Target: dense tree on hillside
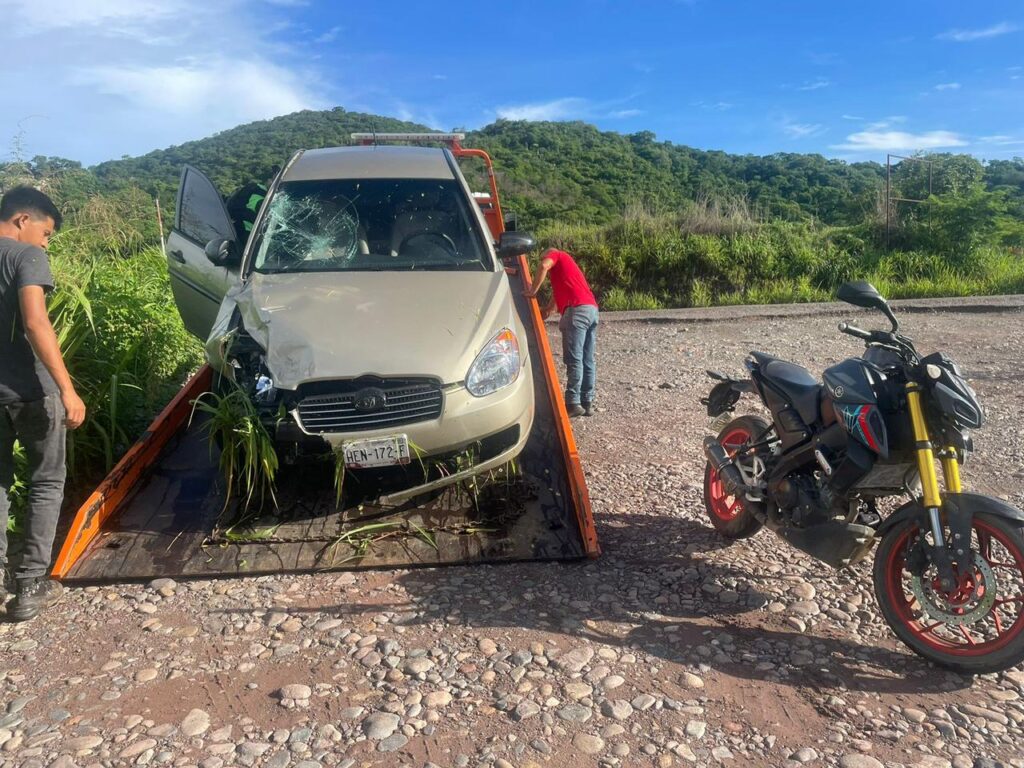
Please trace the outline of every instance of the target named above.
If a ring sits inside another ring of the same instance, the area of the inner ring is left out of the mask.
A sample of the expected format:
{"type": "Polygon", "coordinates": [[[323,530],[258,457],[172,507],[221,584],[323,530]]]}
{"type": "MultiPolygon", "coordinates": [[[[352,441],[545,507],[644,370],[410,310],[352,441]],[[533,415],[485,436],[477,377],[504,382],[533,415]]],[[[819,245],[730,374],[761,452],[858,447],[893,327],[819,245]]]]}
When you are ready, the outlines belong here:
{"type": "Polygon", "coordinates": [[[211,137],[152,152],[139,157],[106,162],[94,167],[95,173],[108,190],[135,184],[172,205],[182,167],[189,163],[207,174],[222,193],[227,194],[250,180],[265,180],[274,166],[282,166],[296,149],[349,145],[352,132],[423,131],[430,129],[418,124],[336,108],[328,111],[303,111],[270,120],[251,123],[219,133],[211,137]]]}

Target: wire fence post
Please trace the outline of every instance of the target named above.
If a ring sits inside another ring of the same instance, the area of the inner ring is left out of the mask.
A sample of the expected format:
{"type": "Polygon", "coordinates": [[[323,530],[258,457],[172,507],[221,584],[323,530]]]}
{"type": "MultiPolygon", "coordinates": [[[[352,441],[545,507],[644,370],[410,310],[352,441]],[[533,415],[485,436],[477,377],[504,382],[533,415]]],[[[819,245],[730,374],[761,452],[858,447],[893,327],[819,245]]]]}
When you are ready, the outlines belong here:
{"type": "Polygon", "coordinates": [[[159,199],[158,195],[155,199],[159,231],[160,231],[161,251],[162,253],[166,253],[166,247],[164,237],[164,229],[162,220],[162,216],[159,199]]]}
{"type": "Polygon", "coordinates": [[[886,192],[885,197],[886,219],[886,227],[885,246],[887,252],[891,250],[892,211],[895,204],[901,203],[920,204],[929,203],[928,212],[928,226],[931,227],[931,198],[933,193],[932,186],[932,168],[934,161],[918,157],[903,156],[887,154],[886,171],[886,192]],[[927,197],[923,199],[907,198],[899,196],[893,197],[892,192],[892,174],[893,166],[892,161],[895,157],[899,161],[896,165],[901,166],[904,162],[913,163],[924,163],[928,170],[928,186],[927,197]]]}

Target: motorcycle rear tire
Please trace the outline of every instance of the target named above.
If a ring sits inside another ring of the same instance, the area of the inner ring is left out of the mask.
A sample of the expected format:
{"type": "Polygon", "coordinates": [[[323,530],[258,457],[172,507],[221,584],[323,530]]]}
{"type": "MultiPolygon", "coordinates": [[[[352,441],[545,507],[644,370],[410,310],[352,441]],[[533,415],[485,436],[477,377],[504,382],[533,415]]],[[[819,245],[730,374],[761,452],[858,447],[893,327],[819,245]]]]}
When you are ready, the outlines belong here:
{"type": "MultiPolygon", "coordinates": [[[[704,479],[704,498],[705,508],[712,525],[723,537],[732,540],[742,539],[755,535],[764,524],[751,512],[752,502],[736,497],[732,503],[728,502],[729,497],[717,477],[717,473],[708,461],[705,468],[704,479]]],[[[765,433],[769,427],[769,423],[761,417],[752,415],[743,415],[729,422],[721,431],[718,436],[719,441],[728,449],[765,433]]]]}

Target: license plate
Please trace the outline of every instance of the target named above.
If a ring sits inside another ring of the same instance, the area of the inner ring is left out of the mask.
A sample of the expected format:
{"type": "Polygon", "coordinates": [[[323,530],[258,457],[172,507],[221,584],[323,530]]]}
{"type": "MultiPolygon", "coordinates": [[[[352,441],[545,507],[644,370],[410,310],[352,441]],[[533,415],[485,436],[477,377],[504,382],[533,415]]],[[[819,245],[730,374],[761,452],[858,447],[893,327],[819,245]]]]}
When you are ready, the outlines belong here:
{"type": "Polygon", "coordinates": [[[410,460],[410,455],[407,435],[402,434],[379,438],[349,441],[342,444],[345,466],[351,468],[366,468],[407,464],[410,460]]]}
{"type": "Polygon", "coordinates": [[[709,425],[709,429],[712,434],[717,436],[718,433],[732,420],[733,416],[732,412],[726,411],[713,419],[709,425]]]}

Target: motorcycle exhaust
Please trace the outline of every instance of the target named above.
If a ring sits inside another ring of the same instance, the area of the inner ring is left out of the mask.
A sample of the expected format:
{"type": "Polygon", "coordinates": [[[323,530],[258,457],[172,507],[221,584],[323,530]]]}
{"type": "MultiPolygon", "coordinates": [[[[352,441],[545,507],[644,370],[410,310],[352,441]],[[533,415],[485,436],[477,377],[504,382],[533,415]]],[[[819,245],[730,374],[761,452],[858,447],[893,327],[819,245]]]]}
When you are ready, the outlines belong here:
{"type": "Polygon", "coordinates": [[[738,496],[744,496],[749,493],[758,494],[760,489],[747,485],[744,481],[741,473],[718,440],[708,435],[703,442],[703,448],[707,459],[718,474],[726,489],[731,493],[738,496]]]}

